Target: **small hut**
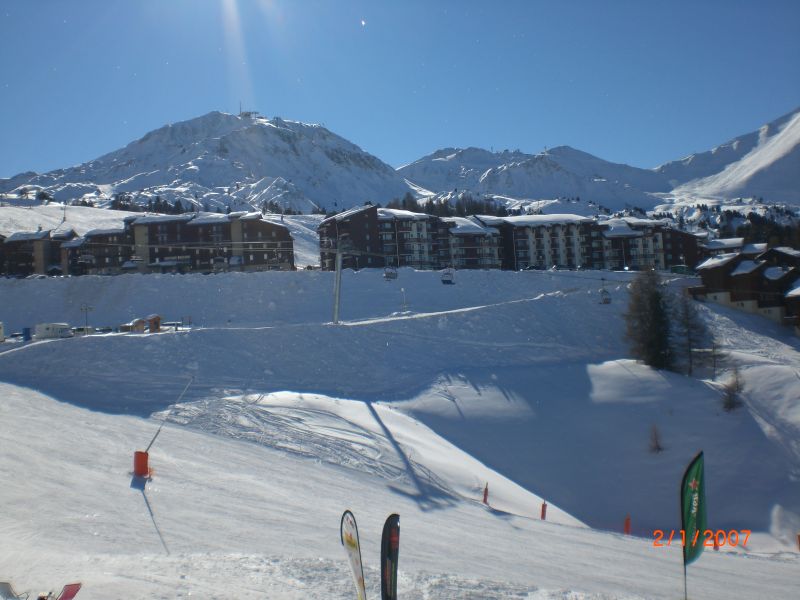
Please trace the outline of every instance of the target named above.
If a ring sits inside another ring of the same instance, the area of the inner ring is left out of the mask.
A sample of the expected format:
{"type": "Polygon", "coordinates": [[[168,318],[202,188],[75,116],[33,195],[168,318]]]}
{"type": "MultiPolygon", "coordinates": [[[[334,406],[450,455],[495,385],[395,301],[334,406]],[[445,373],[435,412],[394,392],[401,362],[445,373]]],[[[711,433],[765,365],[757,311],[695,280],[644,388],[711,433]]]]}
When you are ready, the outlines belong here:
{"type": "Polygon", "coordinates": [[[156,314],[152,314],[147,317],[148,328],[150,333],[156,333],[160,332],[161,322],[161,317],[156,314]]]}
{"type": "Polygon", "coordinates": [[[119,327],[119,331],[125,333],[144,333],[146,320],[138,318],[129,323],[120,325],[119,327]]]}

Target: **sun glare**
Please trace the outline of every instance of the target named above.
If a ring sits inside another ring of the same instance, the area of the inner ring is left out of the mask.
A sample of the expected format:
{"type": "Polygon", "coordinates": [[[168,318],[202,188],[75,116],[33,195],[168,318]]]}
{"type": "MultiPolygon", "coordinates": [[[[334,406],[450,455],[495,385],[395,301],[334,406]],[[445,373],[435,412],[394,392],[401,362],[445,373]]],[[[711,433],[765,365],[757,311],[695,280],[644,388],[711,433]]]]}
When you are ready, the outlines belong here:
{"type": "Polygon", "coordinates": [[[255,101],[252,78],[249,65],[237,0],[221,0],[222,17],[225,41],[225,49],[228,65],[229,90],[233,100],[241,100],[246,106],[251,107],[255,106],[255,101]]]}

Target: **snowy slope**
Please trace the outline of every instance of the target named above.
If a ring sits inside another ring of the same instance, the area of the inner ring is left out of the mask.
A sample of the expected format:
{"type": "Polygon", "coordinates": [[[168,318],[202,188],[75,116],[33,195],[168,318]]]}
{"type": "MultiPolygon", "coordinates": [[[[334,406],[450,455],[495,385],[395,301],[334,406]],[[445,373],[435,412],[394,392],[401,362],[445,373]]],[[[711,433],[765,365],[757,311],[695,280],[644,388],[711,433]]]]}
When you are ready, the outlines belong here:
{"type": "Polygon", "coordinates": [[[113,193],[131,193],[137,203],[144,204],[158,196],[172,204],[178,199],[185,204],[258,208],[265,202],[274,201],[287,208],[309,212],[316,207],[330,209],[359,205],[366,201],[383,202],[401,196],[411,190],[401,176],[383,162],[321,126],[280,119],[252,118],[214,112],[197,118],[165,126],[149,133],[125,147],[84,164],[39,175],[26,173],[0,181],[0,191],[13,194],[23,187],[33,190],[44,187],[58,202],[82,198],[101,203],[109,201],[113,193]]]}
{"type": "MultiPolygon", "coordinates": [[[[713,162],[718,167],[724,163],[724,168],[714,174],[685,183],[671,192],[677,197],[722,199],[741,197],[763,197],[770,202],[788,203],[794,205],[800,204],[800,192],[797,187],[800,174],[800,111],[762,127],[757,134],[753,133],[717,148],[709,154],[688,158],[687,171],[694,162],[713,162]],[[735,161],[727,162],[728,157],[737,157],[735,161]]],[[[667,164],[661,171],[667,175],[676,169],[667,164]]]]}
{"type": "Polygon", "coordinates": [[[795,110],[761,127],[758,131],[752,132],[739,136],[708,151],[695,153],[678,160],[669,162],[659,166],[655,170],[667,178],[674,188],[694,180],[703,179],[722,172],[729,166],[741,160],[769,138],[781,132],[791,121],[795,119],[799,111],[795,110]]]}
{"type": "MultiPolygon", "coordinates": [[[[65,401],[103,411],[144,416],[169,408],[190,376],[194,379],[185,403],[211,402],[222,397],[289,392],[389,404],[421,421],[490,468],[561,507],[593,527],[617,530],[625,514],[632,513],[636,532],[675,525],[674,482],[693,453],[704,447],[714,479],[709,488],[718,525],[768,531],[775,525],[774,511],[800,515],[800,492],[796,479],[800,458],[791,448],[798,431],[797,415],[783,405],[780,397],[800,393],[800,378],[782,380],[765,399],[752,387],[751,413],[722,414],[717,384],[652,371],[626,361],[622,319],[629,273],[460,272],[455,286],[442,286],[436,273],[403,270],[395,283],[384,282],[379,271],[345,272],[342,304],[343,327],[330,326],[332,274],[322,272],[227,274],[208,276],[125,276],[0,282],[0,304],[8,332],[42,321],[82,322],[81,302],[93,303],[92,323],[114,325],[154,311],[171,320],[191,315],[195,330],[154,336],[110,335],[28,345],[5,344],[10,350],[0,354],[0,380],[34,387],[65,401]],[[652,426],[660,428],[667,451],[657,456],[646,451],[652,426]],[[611,305],[598,304],[599,276],[605,277],[615,299],[611,305]],[[75,365],[103,365],[78,379],[73,374],[75,365]],[[412,313],[399,314],[405,300],[412,313]],[[742,487],[742,472],[748,473],[748,487],[742,487]]],[[[766,330],[774,340],[759,343],[773,354],[758,358],[762,366],[800,372],[797,339],[776,344],[768,325],[727,323],[720,344],[742,352],[766,330]]]]}
{"type": "MultiPolygon", "coordinates": [[[[306,456],[269,445],[230,438],[250,427],[246,413],[226,422],[226,436],[166,425],[150,453],[153,478],[142,490],[130,476],[132,450],[144,448],[155,432],[158,422],[92,411],[61,403],[28,389],[0,384],[0,437],[4,450],[0,468],[4,483],[4,509],[0,514],[0,531],[4,540],[0,570],[17,588],[39,593],[79,579],[84,585],[79,597],[88,600],[115,598],[166,599],[196,597],[215,599],[251,597],[298,599],[347,599],[355,596],[338,535],[339,518],[344,507],[352,509],[358,520],[369,598],[378,596],[379,528],[392,510],[401,514],[400,597],[410,599],[517,598],[593,600],[677,598],[682,592],[682,573],[678,548],[653,548],[651,541],[517,516],[483,507],[473,500],[458,498],[426,506],[409,493],[414,488],[403,480],[391,482],[374,472],[316,460],[314,441],[325,433],[327,442],[380,442],[383,426],[417,461],[449,448],[427,429],[380,405],[370,418],[366,406],[325,400],[325,413],[300,412],[289,424],[298,432],[310,418],[309,438],[300,437],[306,456]]],[[[796,587],[797,556],[763,557],[708,552],[688,570],[690,595],[714,600],[741,597],[792,598],[796,587]]],[[[285,395],[279,403],[272,399],[249,400],[247,405],[276,411],[271,415],[286,418],[279,405],[290,401],[285,395]]]]}

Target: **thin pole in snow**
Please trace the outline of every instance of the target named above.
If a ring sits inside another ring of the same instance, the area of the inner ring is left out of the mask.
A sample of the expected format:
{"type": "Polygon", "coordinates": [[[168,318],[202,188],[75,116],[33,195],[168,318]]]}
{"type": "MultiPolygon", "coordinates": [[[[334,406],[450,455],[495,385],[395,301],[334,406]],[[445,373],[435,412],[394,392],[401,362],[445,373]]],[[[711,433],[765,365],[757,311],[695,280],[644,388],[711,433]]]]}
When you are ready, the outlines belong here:
{"type": "MultiPolygon", "coordinates": [[[[166,421],[166,415],[151,441],[144,452],[148,452],[151,447],[160,433],[166,421]]],[[[179,403],[193,380],[193,377],[190,377],[189,381],[177,399],[176,404],[179,403]]]]}
{"type": "Polygon", "coordinates": [[[683,568],[684,582],[684,594],[685,600],[688,600],[687,585],[686,565],[685,560],[685,556],[684,558],[683,568]]]}
{"type": "Polygon", "coordinates": [[[336,261],[335,266],[336,270],[334,286],[334,306],[333,323],[338,325],[339,321],[340,300],[341,284],[342,258],[342,253],[337,239],[336,261]]]}

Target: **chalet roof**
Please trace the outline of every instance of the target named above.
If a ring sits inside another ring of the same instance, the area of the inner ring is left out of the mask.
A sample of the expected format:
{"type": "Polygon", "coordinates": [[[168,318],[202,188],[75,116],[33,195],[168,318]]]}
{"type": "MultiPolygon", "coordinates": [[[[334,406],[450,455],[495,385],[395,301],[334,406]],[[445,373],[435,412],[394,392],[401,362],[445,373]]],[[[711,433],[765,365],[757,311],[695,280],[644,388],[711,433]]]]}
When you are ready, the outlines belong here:
{"type": "Polygon", "coordinates": [[[774,266],[767,268],[764,272],[764,276],[768,279],[775,281],[779,280],[796,270],[792,267],[786,267],[774,266]]]}
{"type": "Polygon", "coordinates": [[[716,268],[723,266],[727,264],[739,256],[739,253],[727,253],[725,254],[721,254],[707,259],[695,267],[695,270],[700,270],[716,268]]]}
{"type": "Polygon", "coordinates": [[[18,232],[12,233],[9,237],[5,239],[5,243],[40,240],[47,239],[50,237],[50,230],[40,230],[42,231],[28,232],[18,232]]]}
{"type": "Polygon", "coordinates": [[[790,247],[785,247],[775,247],[770,250],[776,252],[790,256],[794,258],[800,258],[800,251],[790,247]]]}
{"type": "Polygon", "coordinates": [[[786,298],[800,298],[800,281],[798,281],[793,288],[788,291],[785,295],[786,298]]]}
{"type": "Polygon", "coordinates": [[[320,226],[333,221],[341,221],[361,212],[377,208],[373,205],[369,204],[352,208],[326,218],[320,224],[320,226]]]}
{"type": "Polygon", "coordinates": [[[710,240],[705,244],[706,249],[711,250],[739,250],[744,244],[744,238],[722,238],[718,239],[710,240]]]}
{"type": "Polygon", "coordinates": [[[398,209],[378,208],[378,219],[384,221],[396,219],[403,220],[428,220],[434,217],[433,216],[425,213],[417,213],[410,211],[398,209]]]}
{"type": "Polygon", "coordinates": [[[751,255],[757,255],[762,253],[767,250],[767,243],[751,243],[743,245],[741,250],[742,254],[751,255]]]}
{"type": "Polygon", "coordinates": [[[750,260],[742,260],[731,273],[731,276],[738,276],[752,273],[753,272],[760,267],[765,264],[763,261],[758,262],[750,260]]]}

